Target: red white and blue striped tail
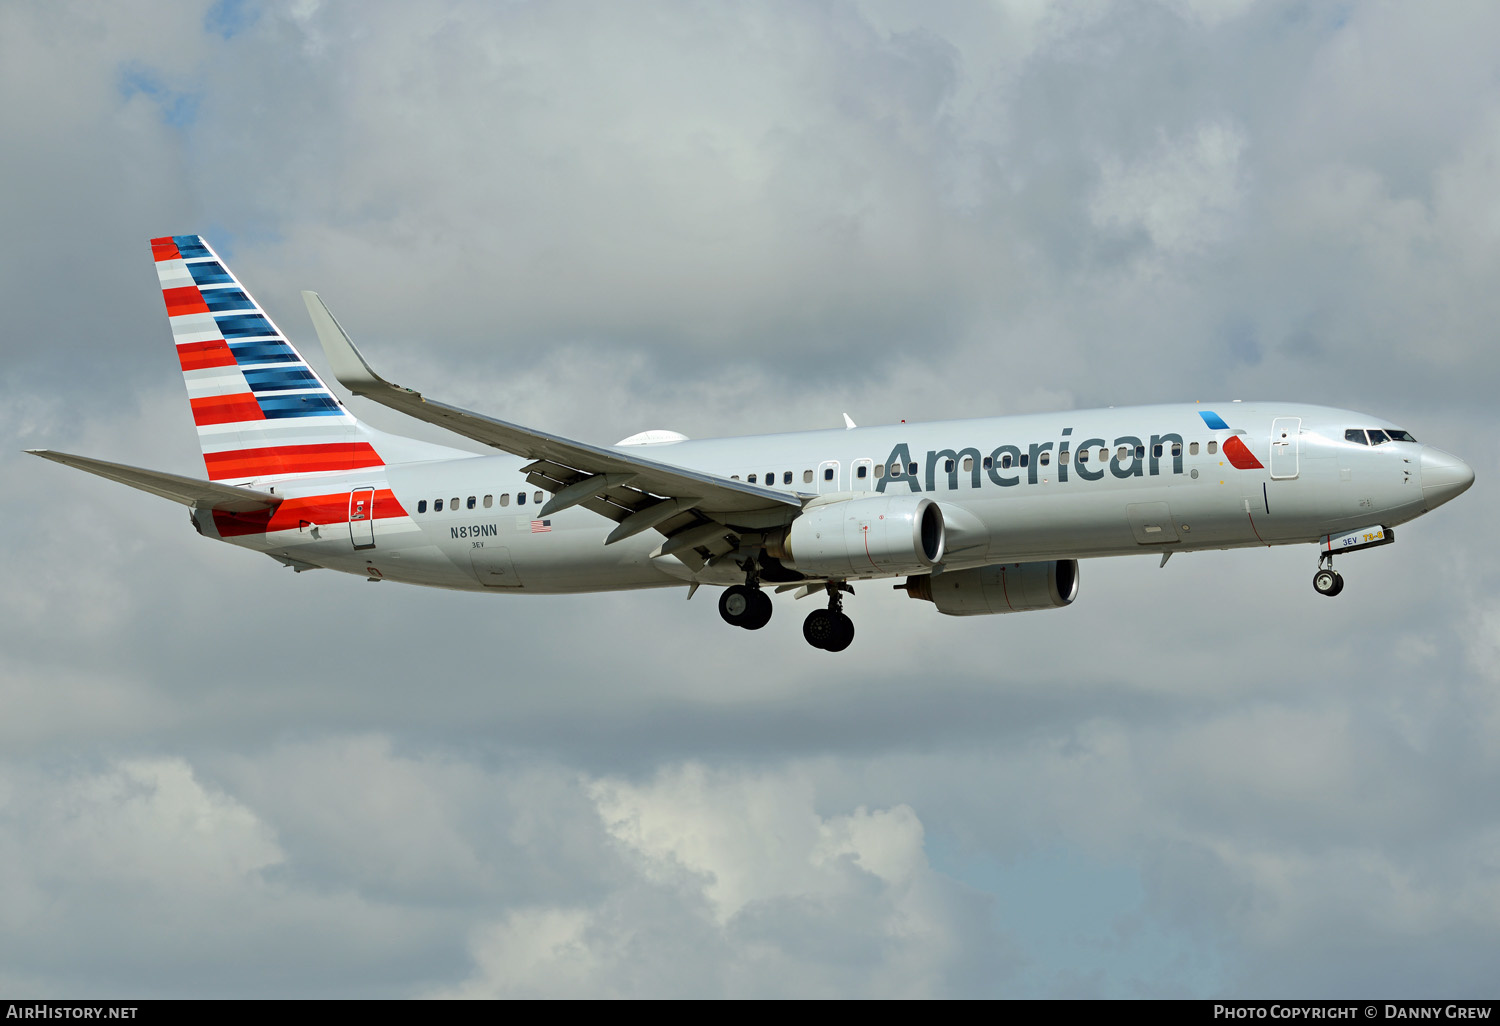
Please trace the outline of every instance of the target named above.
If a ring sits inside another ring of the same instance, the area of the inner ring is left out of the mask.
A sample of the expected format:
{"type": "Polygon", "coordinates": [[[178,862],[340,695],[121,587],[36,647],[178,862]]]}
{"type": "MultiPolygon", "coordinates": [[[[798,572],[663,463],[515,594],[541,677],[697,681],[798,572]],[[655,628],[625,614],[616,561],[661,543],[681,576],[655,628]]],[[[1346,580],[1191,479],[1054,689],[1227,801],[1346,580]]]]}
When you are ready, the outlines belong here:
{"type": "Polygon", "coordinates": [[[244,481],[355,470],[385,465],[373,444],[379,434],[366,429],[341,404],[201,236],[187,235],[151,239],[155,262],[210,481],[244,481]]]}

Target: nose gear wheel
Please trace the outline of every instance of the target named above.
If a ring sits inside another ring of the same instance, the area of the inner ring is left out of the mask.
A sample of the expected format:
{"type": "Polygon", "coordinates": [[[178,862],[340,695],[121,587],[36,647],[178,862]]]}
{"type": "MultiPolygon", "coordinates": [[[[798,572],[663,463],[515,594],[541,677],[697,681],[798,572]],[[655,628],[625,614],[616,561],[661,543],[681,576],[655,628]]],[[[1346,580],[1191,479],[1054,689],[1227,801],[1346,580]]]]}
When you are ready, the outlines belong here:
{"type": "Polygon", "coordinates": [[[1313,587],[1319,594],[1330,597],[1338,595],[1344,589],[1344,580],[1342,576],[1330,567],[1320,568],[1315,574],[1313,581],[1313,587]]]}
{"type": "Polygon", "coordinates": [[[1319,594],[1330,597],[1340,594],[1344,587],[1344,580],[1341,574],[1333,569],[1333,562],[1331,554],[1326,553],[1320,556],[1318,569],[1314,576],[1313,587],[1319,594]]]}

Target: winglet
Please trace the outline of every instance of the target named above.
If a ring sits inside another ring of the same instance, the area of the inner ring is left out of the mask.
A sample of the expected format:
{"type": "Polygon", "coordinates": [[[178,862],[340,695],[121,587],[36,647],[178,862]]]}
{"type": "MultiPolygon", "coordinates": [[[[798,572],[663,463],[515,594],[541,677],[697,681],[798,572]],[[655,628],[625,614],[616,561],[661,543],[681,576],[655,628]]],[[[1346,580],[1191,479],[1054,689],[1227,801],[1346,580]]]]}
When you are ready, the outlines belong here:
{"type": "Polygon", "coordinates": [[[382,378],[373,371],[317,293],[303,290],[302,296],[329,363],[337,379],[355,395],[367,396],[373,391],[383,388],[391,388],[410,393],[411,390],[396,386],[382,378]]]}
{"type": "Polygon", "coordinates": [[[843,418],[846,426],[846,430],[853,429],[857,426],[847,413],[848,412],[843,413],[843,418]]]}

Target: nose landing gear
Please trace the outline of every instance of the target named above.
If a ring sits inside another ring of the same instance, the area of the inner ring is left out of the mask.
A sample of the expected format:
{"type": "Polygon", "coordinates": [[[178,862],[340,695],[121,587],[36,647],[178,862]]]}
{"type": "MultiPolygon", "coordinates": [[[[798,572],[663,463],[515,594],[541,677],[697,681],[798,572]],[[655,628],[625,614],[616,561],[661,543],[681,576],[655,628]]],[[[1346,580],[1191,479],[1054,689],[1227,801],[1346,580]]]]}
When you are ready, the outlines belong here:
{"type": "Polygon", "coordinates": [[[804,638],[814,647],[832,652],[842,651],[850,645],[855,634],[854,626],[849,617],[843,613],[841,593],[846,591],[853,595],[853,587],[841,582],[828,582],[826,586],[829,596],[829,608],[815,610],[806,617],[803,627],[804,638]]]}
{"type": "Polygon", "coordinates": [[[1344,578],[1333,569],[1331,555],[1325,554],[1320,557],[1319,568],[1314,576],[1313,587],[1319,594],[1330,597],[1338,595],[1344,589],[1344,578]]]}

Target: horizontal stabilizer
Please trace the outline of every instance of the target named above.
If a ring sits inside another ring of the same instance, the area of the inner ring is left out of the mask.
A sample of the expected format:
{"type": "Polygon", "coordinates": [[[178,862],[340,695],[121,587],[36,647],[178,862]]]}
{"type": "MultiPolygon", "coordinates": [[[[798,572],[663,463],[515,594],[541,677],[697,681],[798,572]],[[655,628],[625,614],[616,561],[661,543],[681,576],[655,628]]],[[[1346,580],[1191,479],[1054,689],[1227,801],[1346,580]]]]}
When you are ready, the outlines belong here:
{"type": "Polygon", "coordinates": [[[58,463],[88,472],[194,508],[239,513],[252,512],[275,508],[283,501],[280,496],[256,490],[222,484],[44,449],[34,449],[27,452],[58,463]]]}

